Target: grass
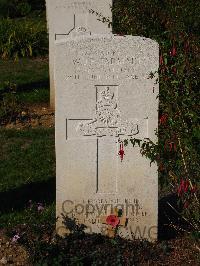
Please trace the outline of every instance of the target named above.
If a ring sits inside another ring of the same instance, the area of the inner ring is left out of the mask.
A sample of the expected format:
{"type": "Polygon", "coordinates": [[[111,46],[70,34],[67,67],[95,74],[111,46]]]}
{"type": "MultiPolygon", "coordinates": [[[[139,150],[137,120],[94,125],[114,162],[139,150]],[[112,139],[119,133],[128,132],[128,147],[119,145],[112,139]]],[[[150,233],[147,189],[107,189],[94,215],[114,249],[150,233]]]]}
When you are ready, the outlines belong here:
{"type": "Polygon", "coordinates": [[[48,103],[49,101],[50,96],[49,89],[45,88],[37,88],[39,89],[34,89],[28,92],[20,92],[18,93],[18,97],[20,101],[21,102],[29,104],[40,103],[44,103],[42,102],[48,103]]]}
{"type": "Polygon", "coordinates": [[[45,88],[48,87],[48,74],[49,76],[48,69],[48,61],[45,57],[44,59],[40,58],[32,59],[27,58],[23,58],[15,62],[12,60],[0,60],[0,87],[4,87],[4,82],[8,82],[15,83],[19,89],[28,90],[30,89],[30,83],[33,88],[35,83],[35,89],[39,85],[44,87],[44,83],[46,85],[45,88]]]}
{"type": "Polygon", "coordinates": [[[0,130],[0,144],[1,148],[0,157],[0,191],[7,191],[7,190],[19,187],[25,184],[46,180],[55,176],[55,165],[54,142],[54,129],[46,129],[42,128],[40,129],[30,129],[22,131],[12,130],[0,130]]]}
{"type": "Polygon", "coordinates": [[[29,129],[21,131],[11,129],[7,130],[3,129],[0,130],[0,145],[1,149],[0,154],[0,199],[1,203],[0,210],[0,228],[11,227],[19,224],[40,222],[51,219],[49,217],[55,217],[55,163],[54,140],[54,129],[37,128],[39,129],[29,129]],[[46,205],[44,212],[38,217],[37,212],[25,209],[29,200],[33,200],[33,202],[42,202],[46,205]]]}
{"type": "Polygon", "coordinates": [[[24,103],[44,103],[42,102],[49,103],[49,81],[48,62],[48,58],[38,58],[32,59],[26,58],[22,58],[17,61],[9,60],[0,60],[0,88],[4,87],[6,83],[16,84],[17,90],[17,94],[20,101],[24,103]]]}
{"type": "Polygon", "coordinates": [[[36,210],[32,209],[34,210],[28,208],[28,202],[24,205],[24,209],[20,210],[11,210],[8,212],[0,212],[0,229],[7,228],[11,230],[13,228],[19,225],[25,225],[23,224],[30,225],[38,225],[46,223],[47,221],[52,223],[53,224],[54,224],[56,215],[55,212],[55,204],[54,202],[49,204],[44,205],[44,211],[40,213],[36,210]]]}

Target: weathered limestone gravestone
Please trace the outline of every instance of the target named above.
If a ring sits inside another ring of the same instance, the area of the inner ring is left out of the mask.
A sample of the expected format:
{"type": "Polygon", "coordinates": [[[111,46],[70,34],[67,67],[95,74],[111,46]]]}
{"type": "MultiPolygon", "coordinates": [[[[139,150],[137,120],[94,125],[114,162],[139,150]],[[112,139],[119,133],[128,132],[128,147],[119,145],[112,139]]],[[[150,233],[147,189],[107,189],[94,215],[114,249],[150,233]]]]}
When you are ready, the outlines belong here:
{"type": "Polygon", "coordinates": [[[50,83],[50,104],[54,109],[55,99],[54,69],[54,60],[55,46],[54,44],[55,40],[66,38],[73,36],[77,34],[90,33],[111,33],[112,29],[108,21],[112,21],[112,17],[111,10],[112,0],[46,0],[47,20],[49,35],[49,61],[50,83]]]}
{"type": "MultiPolygon", "coordinates": [[[[56,42],[55,69],[56,95],[56,147],[57,169],[57,216],[61,217],[61,213],[87,226],[86,232],[108,233],[107,217],[118,210],[121,215],[118,231],[119,235],[127,239],[140,238],[145,238],[151,241],[155,240],[157,236],[158,196],[158,187],[157,166],[141,155],[139,146],[133,148],[131,144],[124,148],[125,154],[123,160],[119,155],[120,145],[123,139],[135,138],[140,139],[149,138],[156,143],[157,139],[155,134],[158,118],[158,101],[157,97],[159,88],[156,81],[157,75],[153,77],[149,74],[158,70],[159,62],[159,45],[153,40],[137,36],[120,36],[95,34],[91,36],[90,34],[56,42]]],[[[62,218],[59,218],[57,225],[57,232],[63,234],[62,218]]]]}

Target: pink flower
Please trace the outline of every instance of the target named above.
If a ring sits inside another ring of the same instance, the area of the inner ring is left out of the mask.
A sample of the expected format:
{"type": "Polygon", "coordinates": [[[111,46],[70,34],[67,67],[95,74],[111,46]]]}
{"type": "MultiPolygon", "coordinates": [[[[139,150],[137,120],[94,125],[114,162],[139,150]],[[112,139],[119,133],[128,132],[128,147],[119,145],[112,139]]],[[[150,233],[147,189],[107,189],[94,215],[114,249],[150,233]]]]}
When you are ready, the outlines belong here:
{"type": "Polygon", "coordinates": [[[17,233],[16,235],[14,235],[11,241],[14,243],[16,243],[20,237],[17,233]]]}
{"type": "Polygon", "coordinates": [[[106,219],[106,223],[112,226],[112,227],[116,227],[119,223],[120,222],[119,218],[115,215],[109,215],[106,219]]]}
{"type": "Polygon", "coordinates": [[[43,203],[38,203],[38,205],[37,209],[39,212],[44,210],[44,208],[42,204],[43,203]]]}

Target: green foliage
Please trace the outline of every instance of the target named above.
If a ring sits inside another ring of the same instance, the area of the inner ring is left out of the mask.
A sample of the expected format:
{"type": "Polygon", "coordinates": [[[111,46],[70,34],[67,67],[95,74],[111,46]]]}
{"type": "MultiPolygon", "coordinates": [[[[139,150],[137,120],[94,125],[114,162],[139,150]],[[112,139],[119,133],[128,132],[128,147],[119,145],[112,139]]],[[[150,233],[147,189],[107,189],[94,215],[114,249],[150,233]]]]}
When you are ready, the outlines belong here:
{"type": "Polygon", "coordinates": [[[21,112],[22,111],[22,107],[17,98],[16,93],[16,85],[14,84],[7,83],[5,87],[4,88],[0,90],[0,126],[4,124],[11,123],[9,122],[15,121],[21,112]]]}
{"type": "Polygon", "coordinates": [[[16,8],[17,12],[22,16],[24,16],[28,15],[31,11],[31,6],[26,2],[22,2],[18,4],[16,8]]]}
{"type": "Polygon", "coordinates": [[[11,58],[18,59],[18,57],[29,57],[41,55],[45,55],[48,51],[48,42],[46,28],[46,24],[39,20],[38,21],[34,20],[26,19],[15,20],[9,19],[2,19],[0,22],[0,57],[3,59],[11,58]]]}
{"type": "MultiPolygon", "coordinates": [[[[199,57],[199,45],[200,43],[198,34],[200,5],[195,1],[165,1],[149,0],[143,1],[131,0],[127,1],[119,0],[114,3],[113,12],[114,23],[113,24],[114,32],[126,35],[139,35],[152,38],[157,40],[160,46],[159,93],[159,120],[158,143],[154,143],[150,140],[130,140],[134,146],[138,144],[141,148],[141,154],[146,156],[152,161],[158,163],[159,169],[159,182],[162,187],[169,186],[173,187],[173,192],[177,193],[183,180],[189,182],[189,188],[184,188],[185,192],[180,195],[180,204],[182,204],[182,214],[187,220],[189,224],[193,229],[198,230],[200,226],[199,221],[199,189],[200,185],[199,178],[199,163],[200,158],[199,133],[200,129],[199,120],[199,110],[198,85],[200,80],[199,57]]],[[[125,140],[125,146],[130,141],[125,140]]]]}
{"type": "Polygon", "coordinates": [[[114,32],[121,33],[129,35],[138,35],[147,37],[154,38],[154,36],[160,36],[161,33],[167,31],[175,32],[179,31],[183,31],[187,33],[198,34],[199,36],[200,19],[199,15],[200,7],[199,1],[193,0],[188,1],[186,0],[168,0],[170,1],[162,0],[147,0],[143,1],[137,0],[118,0],[113,2],[113,28],[114,32]]]}
{"type": "Polygon", "coordinates": [[[30,15],[31,11],[35,11],[36,10],[40,12],[41,14],[41,11],[45,10],[45,0],[0,0],[0,18],[8,18],[6,17],[14,18],[21,17],[25,16],[30,15]]]}

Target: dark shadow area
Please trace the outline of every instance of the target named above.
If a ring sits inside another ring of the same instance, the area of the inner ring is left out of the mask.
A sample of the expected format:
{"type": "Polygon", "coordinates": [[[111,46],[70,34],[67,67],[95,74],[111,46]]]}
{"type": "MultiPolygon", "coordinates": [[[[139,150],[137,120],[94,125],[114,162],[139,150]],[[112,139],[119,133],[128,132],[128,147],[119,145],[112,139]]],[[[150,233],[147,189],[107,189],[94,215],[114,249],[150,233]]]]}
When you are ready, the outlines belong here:
{"type": "Polygon", "coordinates": [[[13,210],[19,210],[24,209],[27,205],[29,200],[31,200],[34,202],[43,202],[41,203],[49,204],[55,201],[56,193],[56,181],[55,177],[50,179],[45,181],[34,183],[24,185],[18,188],[12,189],[4,192],[0,192],[0,213],[4,214],[2,213],[10,212],[13,210]]]}
{"type": "MultiPolygon", "coordinates": [[[[39,81],[27,83],[22,84],[18,85],[17,86],[17,92],[29,92],[35,89],[41,89],[39,88],[45,89],[43,88],[48,89],[49,89],[50,85],[49,83],[49,79],[44,80],[40,81],[39,81]]],[[[0,94],[10,92],[10,87],[1,87],[0,85],[0,94]]]]}
{"type": "Polygon", "coordinates": [[[167,240],[176,238],[176,237],[182,232],[176,229],[180,228],[183,229],[189,226],[186,223],[183,219],[177,212],[180,212],[180,208],[177,203],[178,199],[177,195],[173,194],[171,194],[167,196],[160,199],[158,205],[158,239],[161,240],[167,240]],[[172,207],[169,206],[171,205],[172,207]],[[174,208],[175,210],[172,209],[174,208]]]}
{"type": "Polygon", "coordinates": [[[30,91],[34,89],[45,88],[49,89],[49,79],[44,80],[35,82],[33,82],[27,83],[18,85],[17,87],[17,91],[20,92],[25,92],[30,91]]]}

